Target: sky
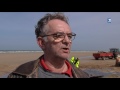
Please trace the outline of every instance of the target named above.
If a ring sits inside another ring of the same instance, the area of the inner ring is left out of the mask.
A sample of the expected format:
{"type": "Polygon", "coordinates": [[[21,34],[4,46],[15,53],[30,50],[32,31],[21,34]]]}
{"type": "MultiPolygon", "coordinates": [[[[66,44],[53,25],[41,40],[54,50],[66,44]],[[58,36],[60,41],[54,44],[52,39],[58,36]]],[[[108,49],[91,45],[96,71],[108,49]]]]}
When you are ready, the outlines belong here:
{"type": "MultiPolygon", "coordinates": [[[[64,13],[69,19],[69,23],[71,28],[73,32],[77,34],[77,35],[73,41],[72,44],[72,50],[75,50],[80,51],[78,50],[85,51],[94,51],[107,50],[107,51],[111,48],[120,48],[120,12],[64,12],[64,13]],[[112,23],[108,23],[108,18],[110,18],[111,22],[112,23]]],[[[46,14],[49,13],[53,13],[51,12],[0,12],[0,50],[41,50],[41,48],[37,45],[35,33],[35,26],[40,19],[46,14]]]]}

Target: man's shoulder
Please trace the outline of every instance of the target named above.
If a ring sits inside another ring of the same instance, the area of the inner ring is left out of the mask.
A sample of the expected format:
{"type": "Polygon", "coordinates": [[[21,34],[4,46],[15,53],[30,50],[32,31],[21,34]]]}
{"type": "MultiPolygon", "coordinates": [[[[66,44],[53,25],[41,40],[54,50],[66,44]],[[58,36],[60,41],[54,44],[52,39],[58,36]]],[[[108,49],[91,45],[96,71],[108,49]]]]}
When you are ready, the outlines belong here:
{"type": "Polygon", "coordinates": [[[16,69],[17,71],[20,70],[21,68],[28,68],[29,67],[29,68],[34,68],[36,66],[36,64],[38,64],[39,61],[39,59],[34,60],[22,64],[16,69]],[[29,66],[30,66],[30,67],[29,66]]]}
{"type": "Polygon", "coordinates": [[[35,59],[37,60],[33,60],[20,65],[12,72],[9,74],[8,79],[10,77],[14,77],[12,78],[17,77],[25,77],[33,72],[33,69],[34,71],[37,66],[38,66],[39,60],[40,59],[35,59]]]}

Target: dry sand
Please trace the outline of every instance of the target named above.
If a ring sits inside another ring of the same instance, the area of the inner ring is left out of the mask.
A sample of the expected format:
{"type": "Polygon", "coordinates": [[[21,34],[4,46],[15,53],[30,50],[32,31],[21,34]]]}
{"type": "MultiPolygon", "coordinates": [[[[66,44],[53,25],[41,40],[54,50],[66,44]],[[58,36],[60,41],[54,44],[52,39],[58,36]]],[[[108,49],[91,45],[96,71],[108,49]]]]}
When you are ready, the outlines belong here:
{"type": "MultiPolygon", "coordinates": [[[[29,61],[37,59],[37,58],[43,54],[43,52],[26,52],[22,53],[0,53],[0,76],[2,76],[6,74],[7,73],[8,73],[12,72],[15,68],[19,66],[19,65],[29,61]]],[[[92,57],[93,52],[71,52],[70,57],[75,56],[75,57],[79,57],[80,59],[80,65],[81,69],[85,70],[86,68],[89,69],[99,69],[105,72],[118,72],[120,71],[120,67],[115,67],[115,61],[114,59],[102,60],[95,60],[93,56],[92,57]]]]}

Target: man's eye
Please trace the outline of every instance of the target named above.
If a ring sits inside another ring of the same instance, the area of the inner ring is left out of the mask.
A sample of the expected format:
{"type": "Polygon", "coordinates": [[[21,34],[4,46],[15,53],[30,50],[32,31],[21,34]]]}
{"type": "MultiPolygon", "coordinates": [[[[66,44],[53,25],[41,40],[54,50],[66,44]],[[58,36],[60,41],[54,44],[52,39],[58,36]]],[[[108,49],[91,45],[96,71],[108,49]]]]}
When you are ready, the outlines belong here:
{"type": "Polygon", "coordinates": [[[71,39],[73,37],[71,36],[67,36],[71,39]]]}
{"type": "Polygon", "coordinates": [[[72,35],[68,35],[68,36],[71,40],[72,36],[72,35]]]}
{"type": "Polygon", "coordinates": [[[64,36],[60,34],[54,34],[53,36],[56,40],[56,38],[60,38],[64,36]]]}
{"type": "Polygon", "coordinates": [[[57,34],[57,37],[63,37],[63,35],[59,34],[57,34]]]}

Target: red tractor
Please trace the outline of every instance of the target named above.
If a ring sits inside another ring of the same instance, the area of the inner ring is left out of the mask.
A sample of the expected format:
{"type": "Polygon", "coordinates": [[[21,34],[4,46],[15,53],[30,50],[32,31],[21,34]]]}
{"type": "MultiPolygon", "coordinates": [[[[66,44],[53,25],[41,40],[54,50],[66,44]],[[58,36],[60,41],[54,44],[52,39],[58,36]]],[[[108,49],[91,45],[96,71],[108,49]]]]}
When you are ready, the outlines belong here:
{"type": "Polygon", "coordinates": [[[97,53],[93,53],[93,58],[94,56],[95,60],[97,60],[101,58],[103,60],[107,59],[111,59],[116,58],[117,54],[120,54],[120,52],[118,48],[110,48],[110,51],[109,52],[99,51],[97,53]]]}

